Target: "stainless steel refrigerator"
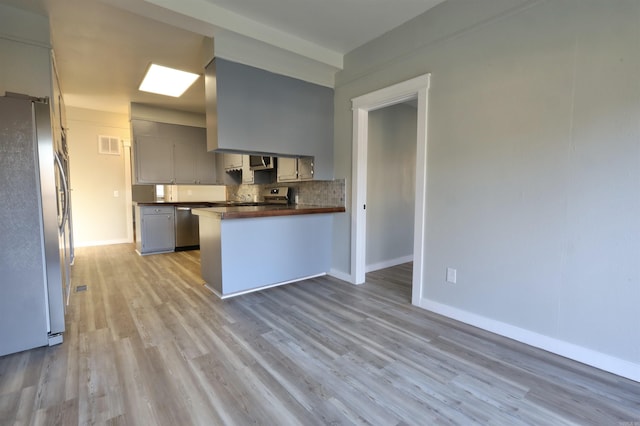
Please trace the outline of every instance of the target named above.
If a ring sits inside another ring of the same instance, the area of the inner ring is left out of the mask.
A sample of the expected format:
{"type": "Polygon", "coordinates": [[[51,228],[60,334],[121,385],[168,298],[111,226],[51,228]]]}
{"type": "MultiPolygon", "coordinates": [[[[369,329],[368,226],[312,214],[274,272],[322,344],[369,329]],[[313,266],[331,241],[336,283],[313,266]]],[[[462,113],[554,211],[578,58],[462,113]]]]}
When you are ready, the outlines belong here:
{"type": "Polygon", "coordinates": [[[0,237],[2,243],[0,249],[0,356],[37,347],[61,343],[65,325],[65,311],[71,284],[70,275],[73,258],[70,218],[70,194],[68,182],[69,165],[63,129],[52,122],[49,103],[45,100],[23,97],[8,97],[0,97],[0,237]]]}

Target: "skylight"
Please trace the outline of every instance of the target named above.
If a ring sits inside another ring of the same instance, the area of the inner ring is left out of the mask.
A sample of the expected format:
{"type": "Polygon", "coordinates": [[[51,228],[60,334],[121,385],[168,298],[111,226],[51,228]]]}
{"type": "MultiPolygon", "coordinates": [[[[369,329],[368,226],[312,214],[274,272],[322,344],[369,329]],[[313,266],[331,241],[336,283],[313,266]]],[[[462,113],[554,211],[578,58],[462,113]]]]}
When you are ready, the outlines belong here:
{"type": "Polygon", "coordinates": [[[175,97],[179,97],[198,79],[199,75],[155,64],[151,64],[138,90],[153,93],[175,97]]]}

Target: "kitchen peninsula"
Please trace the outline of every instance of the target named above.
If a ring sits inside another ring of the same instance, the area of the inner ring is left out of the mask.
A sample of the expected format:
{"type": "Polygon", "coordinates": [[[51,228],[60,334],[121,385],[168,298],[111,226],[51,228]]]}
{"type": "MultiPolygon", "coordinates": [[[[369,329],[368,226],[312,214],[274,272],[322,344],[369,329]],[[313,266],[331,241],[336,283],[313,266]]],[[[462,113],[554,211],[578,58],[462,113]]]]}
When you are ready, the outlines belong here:
{"type": "Polygon", "coordinates": [[[332,214],[346,211],[344,206],[290,205],[286,199],[283,203],[269,203],[269,194],[264,197],[268,201],[265,205],[212,207],[192,210],[193,214],[199,216],[201,267],[202,275],[209,288],[221,298],[225,298],[326,274],[330,267],[332,214]]]}

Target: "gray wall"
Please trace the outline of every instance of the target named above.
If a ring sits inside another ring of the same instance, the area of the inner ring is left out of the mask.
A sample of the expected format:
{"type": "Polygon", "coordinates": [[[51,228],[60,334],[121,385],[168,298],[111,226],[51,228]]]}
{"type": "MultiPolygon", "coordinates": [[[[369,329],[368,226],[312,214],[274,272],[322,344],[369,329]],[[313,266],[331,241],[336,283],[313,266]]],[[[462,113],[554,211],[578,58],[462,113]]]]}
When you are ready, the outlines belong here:
{"type": "Polygon", "coordinates": [[[369,114],[369,136],[367,162],[367,184],[366,261],[367,269],[376,269],[395,260],[413,255],[413,240],[415,193],[415,181],[417,109],[404,103],[374,111],[369,114]]]}
{"type": "MultiPolygon", "coordinates": [[[[640,362],[640,171],[640,7],[638,0],[486,1],[450,0],[346,56],[344,71],[337,76],[335,104],[335,176],[350,176],[352,133],[350,99],[430,71],[432,75],[429,105],[425,300],[610,356],[633,364],[637,373],[640,362]],[[458,284],[445,284],[446,267],[458,268],[458,284]]],[[[350,219],[335,217],[333,269],[349,273],[350,219]]]]}

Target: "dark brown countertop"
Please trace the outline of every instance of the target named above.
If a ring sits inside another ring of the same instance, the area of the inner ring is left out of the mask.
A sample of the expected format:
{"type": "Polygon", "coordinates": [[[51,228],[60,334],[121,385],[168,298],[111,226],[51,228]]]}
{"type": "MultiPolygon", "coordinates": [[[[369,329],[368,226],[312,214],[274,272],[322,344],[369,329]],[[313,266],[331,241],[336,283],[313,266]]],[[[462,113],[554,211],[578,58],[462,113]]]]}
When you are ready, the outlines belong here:
{"type": "Polygon", "coordinates": [[[140,206],[205,206],[209,207],[225,205],[227,203],[224,201],[214,202],[210,201],[192,202],[182,202],[160,201],[153,202],[133,202],[140,206]]]}
{"type": "Polygon", "coordinates": [[[189,207],[227,207],[250,206],[261,206],[265,204],[263,202],[233,201],[193,201],[183,202],[179,201],[175,202],[171,201],[158,201],[154,202],[133,202],[140,206],[166,206],[189,207]]]}
{"type": "Polygon", "coordinates": [[[214,207],[199,209],[194,209],[191,213],[201,216],[206,216],[221,219],[232,219],[253,218],[296,215],[315,214],[336,213],[345,212],[345,206],[327,206],[305,205],[262,205],[258,206],[228,206],[214,207]]]}

